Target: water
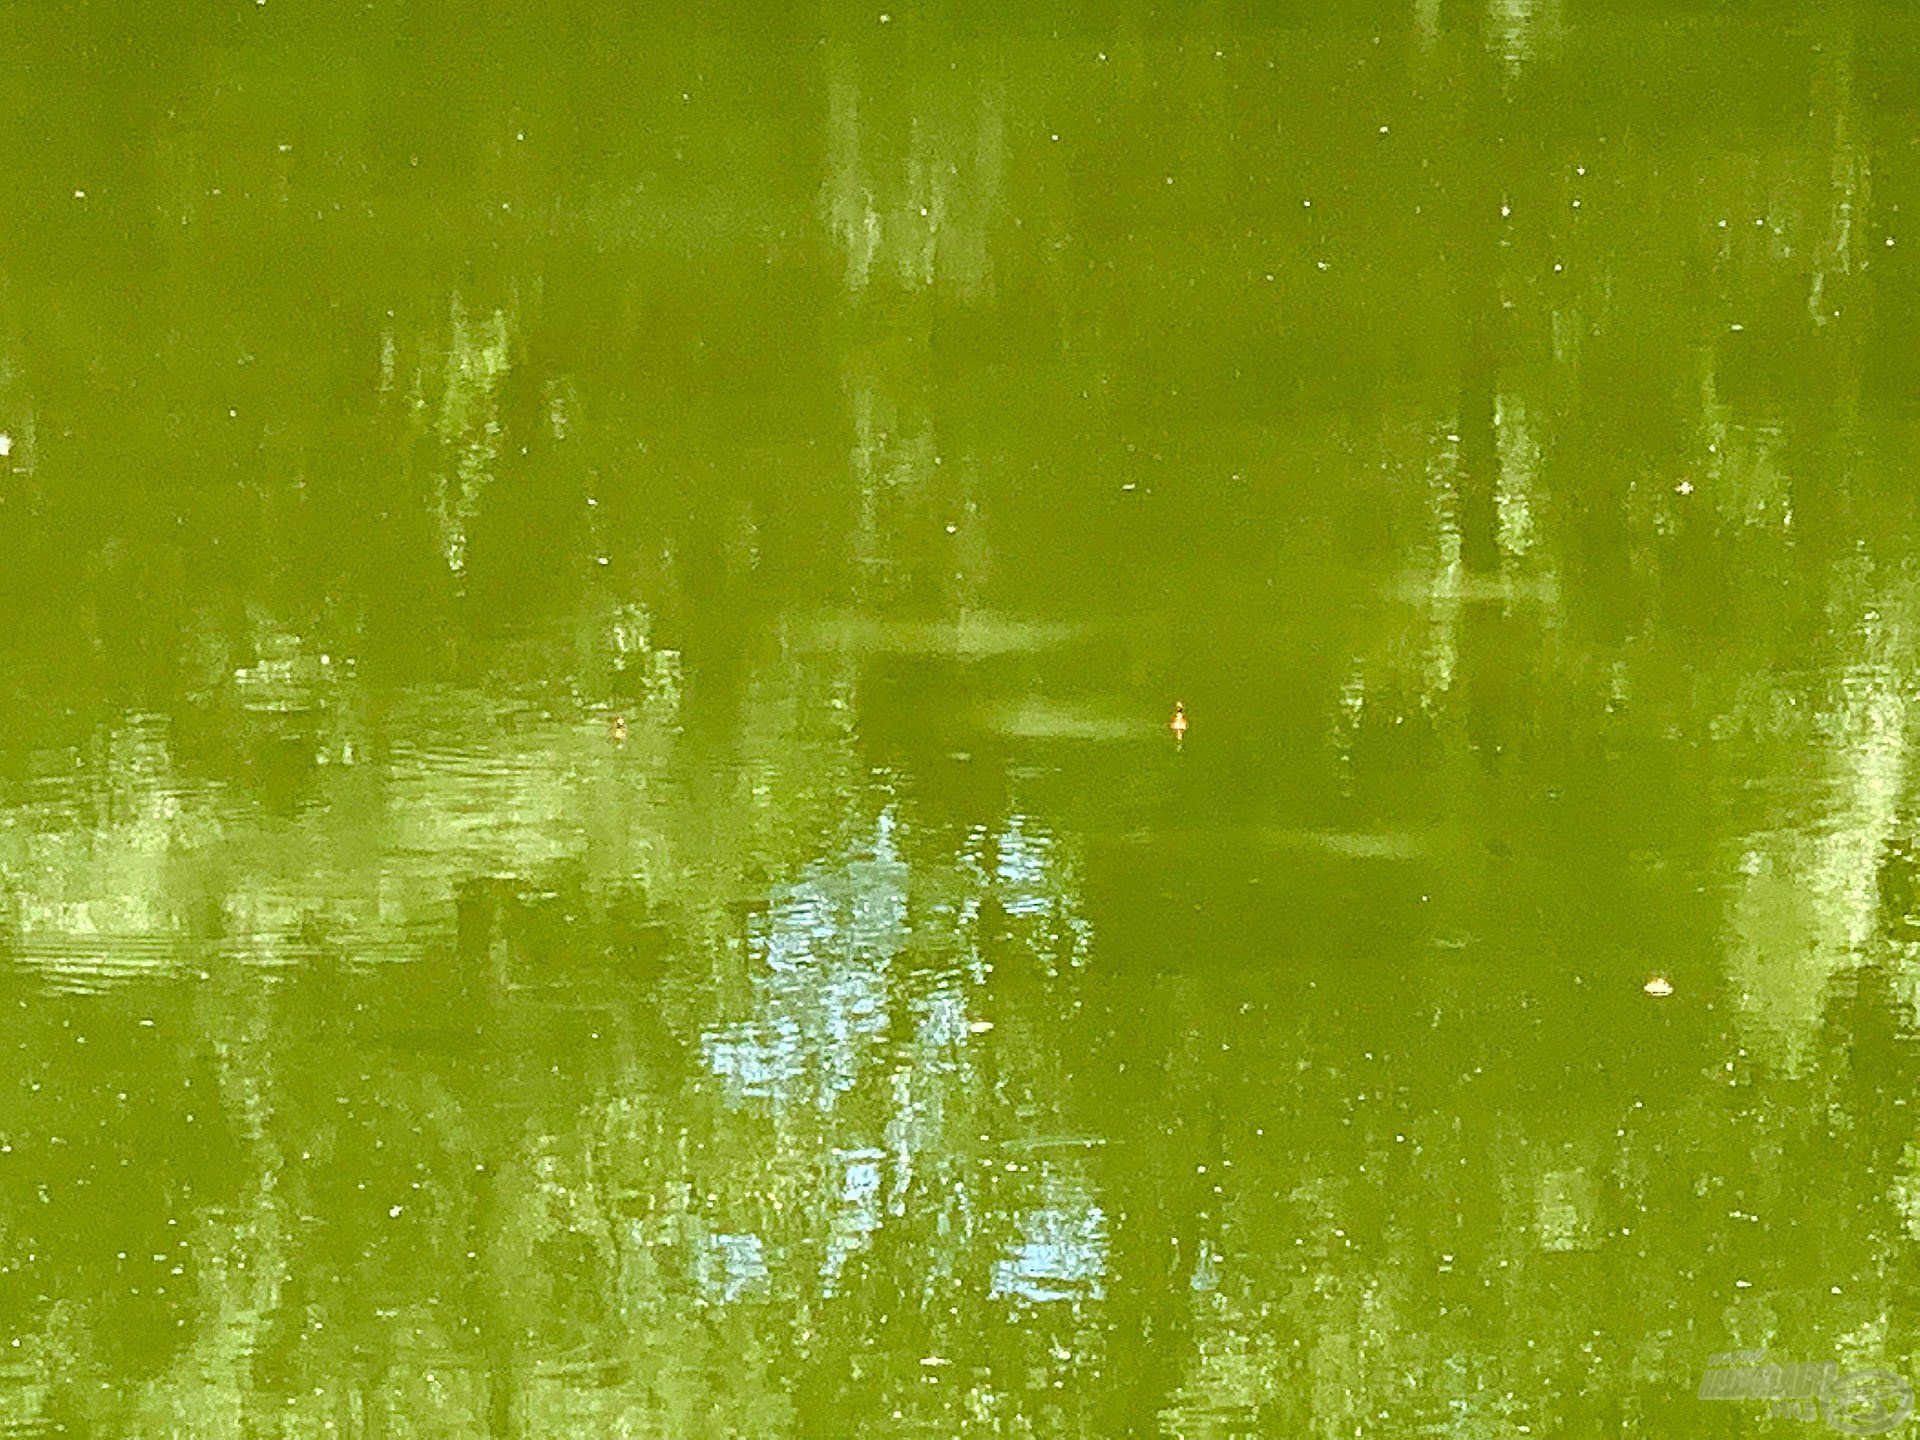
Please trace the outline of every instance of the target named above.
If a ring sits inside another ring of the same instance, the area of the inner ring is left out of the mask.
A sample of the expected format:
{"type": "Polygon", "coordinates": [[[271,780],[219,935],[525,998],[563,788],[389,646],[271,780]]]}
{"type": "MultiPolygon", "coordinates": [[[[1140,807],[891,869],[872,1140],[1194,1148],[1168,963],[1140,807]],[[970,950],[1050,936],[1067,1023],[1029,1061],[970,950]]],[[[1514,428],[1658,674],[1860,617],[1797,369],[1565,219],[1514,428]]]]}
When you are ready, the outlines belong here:
{"type": "Polygon", "coordinates": [[[516,11],[267,4],[18,12],[0,63],[0,617],[0,1430],[85,1436],[1445,1436],[1821,1433],[1840,1411],[1698,1397],[1716,1355],[1919,1373],[1920,824],[1915,493],[1920,26],[1906,6],[1425,0],[1310,6],[812,7],[746,14],[572,4],[516,11]]]}

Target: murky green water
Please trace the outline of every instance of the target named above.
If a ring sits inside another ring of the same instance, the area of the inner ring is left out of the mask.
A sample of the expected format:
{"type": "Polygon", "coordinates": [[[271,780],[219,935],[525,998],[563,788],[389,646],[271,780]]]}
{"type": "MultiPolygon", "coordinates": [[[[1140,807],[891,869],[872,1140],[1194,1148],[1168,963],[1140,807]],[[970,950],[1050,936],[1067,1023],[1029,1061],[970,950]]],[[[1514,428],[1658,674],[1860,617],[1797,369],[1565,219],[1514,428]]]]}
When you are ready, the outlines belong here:
{"type": "Polygon", "coordinates": [[[1537,0],[784,8],[263,4],[10,10],[0,67],[0,1432],[115,1437],[1566,1436],[1862,1433],[1900,1407],[1698,1398],[1724,1352],[1920,1374],[1920,544],[1919,18],[1906,4],[1537,0]]]}

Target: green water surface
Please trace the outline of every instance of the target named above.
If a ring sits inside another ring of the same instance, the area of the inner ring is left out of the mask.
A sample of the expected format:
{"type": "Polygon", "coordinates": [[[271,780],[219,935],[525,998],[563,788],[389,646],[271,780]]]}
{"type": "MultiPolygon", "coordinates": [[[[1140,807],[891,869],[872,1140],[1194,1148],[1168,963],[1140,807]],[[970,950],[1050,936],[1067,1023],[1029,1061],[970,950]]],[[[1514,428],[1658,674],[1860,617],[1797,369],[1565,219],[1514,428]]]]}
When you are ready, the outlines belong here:
{"type": "Polygon", "coordinates": [[[702,4],[13,0],[0,51],[0,1435],[119,1437],[1576,1437],[1866,1434],[1858,1407],[1698,1398],[1710,1361],[1730,1351],[1920,1376],[1920,10],[1892,0],[1139,0],[702,4]]]}

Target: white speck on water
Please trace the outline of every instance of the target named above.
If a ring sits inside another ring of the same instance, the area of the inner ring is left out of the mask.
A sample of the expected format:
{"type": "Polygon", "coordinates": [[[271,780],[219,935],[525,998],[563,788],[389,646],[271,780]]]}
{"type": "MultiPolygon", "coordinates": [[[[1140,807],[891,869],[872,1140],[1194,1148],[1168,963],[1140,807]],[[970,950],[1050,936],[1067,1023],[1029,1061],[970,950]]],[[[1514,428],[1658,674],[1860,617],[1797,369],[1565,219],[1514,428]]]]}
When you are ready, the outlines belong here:
{"type": "Polygon", "coordinates": [[[1744,325],[1738,322],[1734,322],[1729,325],[1730,331],[1738,333],[1744,331],[1744,325]]]}
{"type": "Polygon", "coordinates": [[[13,445],[11,434],[4,432],[0,432],[0,459],[10,456],[13,445]]]}
{"type": "Polygon", "coordinates": [[[1694,486],[1690,480],[1683,479],[1674,486],[1675,493],[1684,496],[1691,495],[1694,490],[1694,486]]]}
{"type": "Polygon", "coordinates": [[[1510,205],[1503,202],[1500,208],[1500,213],[1503,218],[1508,218],[1511,214],[1511,209],[1510,205]]]}
{"type": "Polygon", "coordinates": [[[1382,135],[1390,134],[1388,125],[1381,125],[1378,129],[1378,133],[1382,135]]]}
{"type": "Polygon", "coordinates": [[[400,1205],[395,1205],[390,1208],[389,1213],[390,1218],[398,1218],[403,1212],[403,1207],[400,1205]]]}
{"type": "Polygon", "coordinates": [[[72,196],[77,200],[83,200],[87,197],[84,189],[75,189],[72,196]]]}
{"type": "Polygon", "coordinates": [[[891,22],[891,14],[882,12],[879,17],[879,23],[883,24],[887,24],[891,22]]]}

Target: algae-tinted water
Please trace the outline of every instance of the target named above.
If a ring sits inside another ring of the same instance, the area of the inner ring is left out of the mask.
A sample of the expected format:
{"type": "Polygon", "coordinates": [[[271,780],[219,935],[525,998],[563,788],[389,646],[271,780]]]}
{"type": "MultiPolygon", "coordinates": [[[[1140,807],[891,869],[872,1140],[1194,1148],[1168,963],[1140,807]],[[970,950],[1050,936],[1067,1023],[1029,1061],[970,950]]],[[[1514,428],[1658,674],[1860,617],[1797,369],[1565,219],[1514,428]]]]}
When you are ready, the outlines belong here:
{"type": "Polygon", "coordinates": [[[267,4],[13,7],[0,72],[0,1431],[69,1436],[1448,1436],[1808,1434],[1812,1421],[1698,1393],[1715,1355],[1919,1370],[1920,776],[1917,772],[1920,24],[1906,5],[1546,1],[845,8],[267,4]]]}

